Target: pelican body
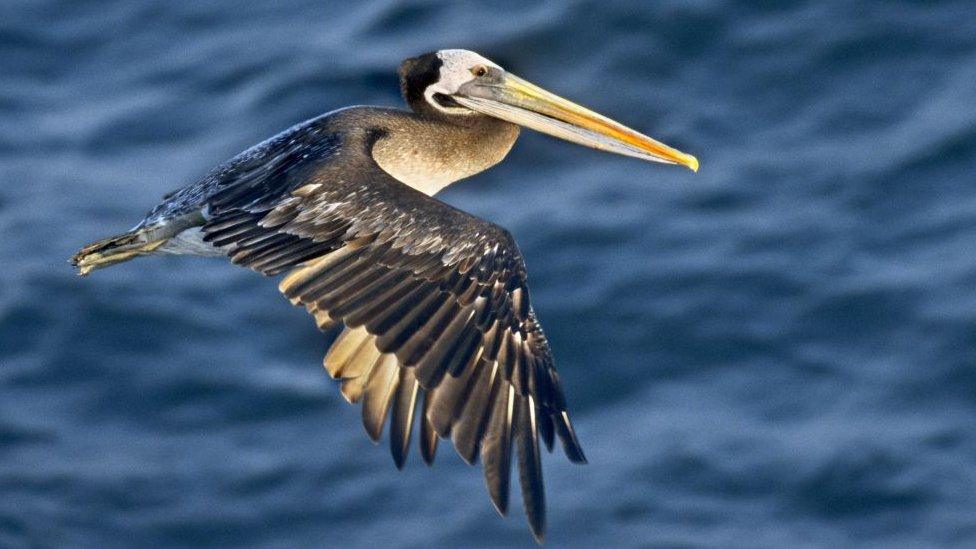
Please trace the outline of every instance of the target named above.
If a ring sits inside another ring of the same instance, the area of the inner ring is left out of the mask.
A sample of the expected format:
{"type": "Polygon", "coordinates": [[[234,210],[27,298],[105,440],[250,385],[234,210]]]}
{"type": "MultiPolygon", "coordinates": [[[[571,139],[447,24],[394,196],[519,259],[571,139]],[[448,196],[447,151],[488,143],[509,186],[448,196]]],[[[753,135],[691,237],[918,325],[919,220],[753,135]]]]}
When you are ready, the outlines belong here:
{"type": "Polygon", "coordinates": [[[526,516],[535,539],[544,539],[545,506],[540,455],[543,444],[551,451],[557,437],[570,462],[586,463],[570,419],[550,348],[530,302],[523,259],[511,235],[505,229],[454,208],[432,197],[446,186],[492,167],[507,155],[524,126],[577,144],[650,161],[683,165],[697,172],[697,159],[522,80],[482,56],[466,50],[443,50],[404,60],[399,72],[402,93],[411,110],[365,106],[344,108],[302,122],[230,159],[196,182],[170,194],[130,231],[87,245],[71,259],[82,275],[141,255],[184,254],[223,256],[265,275],[286,274],[278,288],[293,304],[305,307],[323,331],[342,324],[343,329],[323,361],[349,402],[361,402],[365,429],[375,442],[388,423],[391,454],[397,467],[403,467],[415,428],[421,457],[431,465],[440,439],[449,439],[468,464],[481,459],[490,498],[501,515],[508,510],[511,461],[516,459],[526,516]]]}

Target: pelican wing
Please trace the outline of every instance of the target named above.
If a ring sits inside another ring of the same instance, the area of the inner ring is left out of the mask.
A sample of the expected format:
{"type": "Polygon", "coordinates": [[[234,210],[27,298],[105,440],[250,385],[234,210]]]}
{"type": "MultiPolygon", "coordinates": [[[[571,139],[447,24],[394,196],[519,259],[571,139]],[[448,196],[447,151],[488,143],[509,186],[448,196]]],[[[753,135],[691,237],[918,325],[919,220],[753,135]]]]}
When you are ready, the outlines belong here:
{"type": "Polygon", "coordinates": [[[473,465],[480,456],[491,500],[502,515],[507,511],[511,459],[516,456],[525,508],[534,535],[541,540],[545,526],[540,441],[551,450],[555,433],[571,462],[586,462],[568,416],[549,344],[531,306],[523,258],[509,232],[405,186],[378,168],[367,154],[335,154],[327,162],[281,172],[290,179],[271,185],[248,179],[238,185],[230,181],[208,200],[209,222],[203,227],[204,239],[227,250],[233,262],[269,275],[289,271],[278,287],[294,304],[304,306],[323,329],[339,323],[345,327],[323,361],[328,373],[340,381],[342,394],[351,402],[360,402],[366,432],[377,441],[388,422],[391,453],[398,468],[404,464],[416,422],[421,455],[428,464],[433,461],[438,438],[450,438],[461,457],[473,465]]]}

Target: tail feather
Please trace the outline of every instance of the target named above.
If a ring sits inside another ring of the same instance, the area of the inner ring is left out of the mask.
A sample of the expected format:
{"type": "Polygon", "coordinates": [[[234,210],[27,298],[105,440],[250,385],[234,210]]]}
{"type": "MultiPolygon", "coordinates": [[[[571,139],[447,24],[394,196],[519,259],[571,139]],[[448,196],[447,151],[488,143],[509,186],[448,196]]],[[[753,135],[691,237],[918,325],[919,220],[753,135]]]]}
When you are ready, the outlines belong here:
{"type": "Polygon", "coordinates": [[[169,238],[151,238],[150,231],[136,230],[96,241],[84,247],[70,259],[70,263],[79,269],[79,276],[85,276],[94,270],[102,268],[131,259],[137,256],[151,253],[166,242],[169,238]]]}

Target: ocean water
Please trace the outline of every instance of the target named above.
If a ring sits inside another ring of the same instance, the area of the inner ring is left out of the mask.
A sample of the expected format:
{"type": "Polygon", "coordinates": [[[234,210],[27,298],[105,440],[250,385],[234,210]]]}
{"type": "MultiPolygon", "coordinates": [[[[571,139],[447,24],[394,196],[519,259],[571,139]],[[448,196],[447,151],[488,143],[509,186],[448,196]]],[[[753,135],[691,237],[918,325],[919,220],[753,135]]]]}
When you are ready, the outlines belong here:
{"type": "Polygon", "coordinates": [[[329,339],[277,293],[274,282],[218,259],[150,257],[78,279],[65,260],[82,244],[133,225],[164,193],[191,182],[227,157],[298,121],[349,104],[400,105],[394,70],[402,58],[442,47],[473,48],[528,79],[699,156],[700,174],[595,152],[526,132],[504,164],[444,192],[444,200],[511,229],[527,258],[535,307],[550,337],[589,465],[573,466],[558,453],[544,458],[551,547],[975,547],[976,535],[976,11],[972,2],[865,1],[861,2],[603,1],[469,3],[414,1],[185,2],[5,0],[0,10],[0,547],[532,547],[519,502],[501,520],[488,502],[480,470],[468,467],[445,445],[430,469],[413,452],[403,473],[364,435],[357,408],[346,405],[319,365],[329,339]]]}

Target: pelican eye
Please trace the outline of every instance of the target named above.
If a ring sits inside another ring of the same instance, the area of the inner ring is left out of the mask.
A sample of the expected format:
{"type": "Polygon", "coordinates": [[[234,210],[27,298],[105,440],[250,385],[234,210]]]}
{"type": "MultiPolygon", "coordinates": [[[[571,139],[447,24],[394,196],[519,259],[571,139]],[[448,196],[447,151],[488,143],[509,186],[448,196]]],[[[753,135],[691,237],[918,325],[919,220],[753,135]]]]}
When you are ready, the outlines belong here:
{"type": "Polygon", "coordinates": [[[477,65],[470,70],[472,74],[477,77],[483,77],[487,75],[489,71],[488,68],[483,65],[477,65]]]}

